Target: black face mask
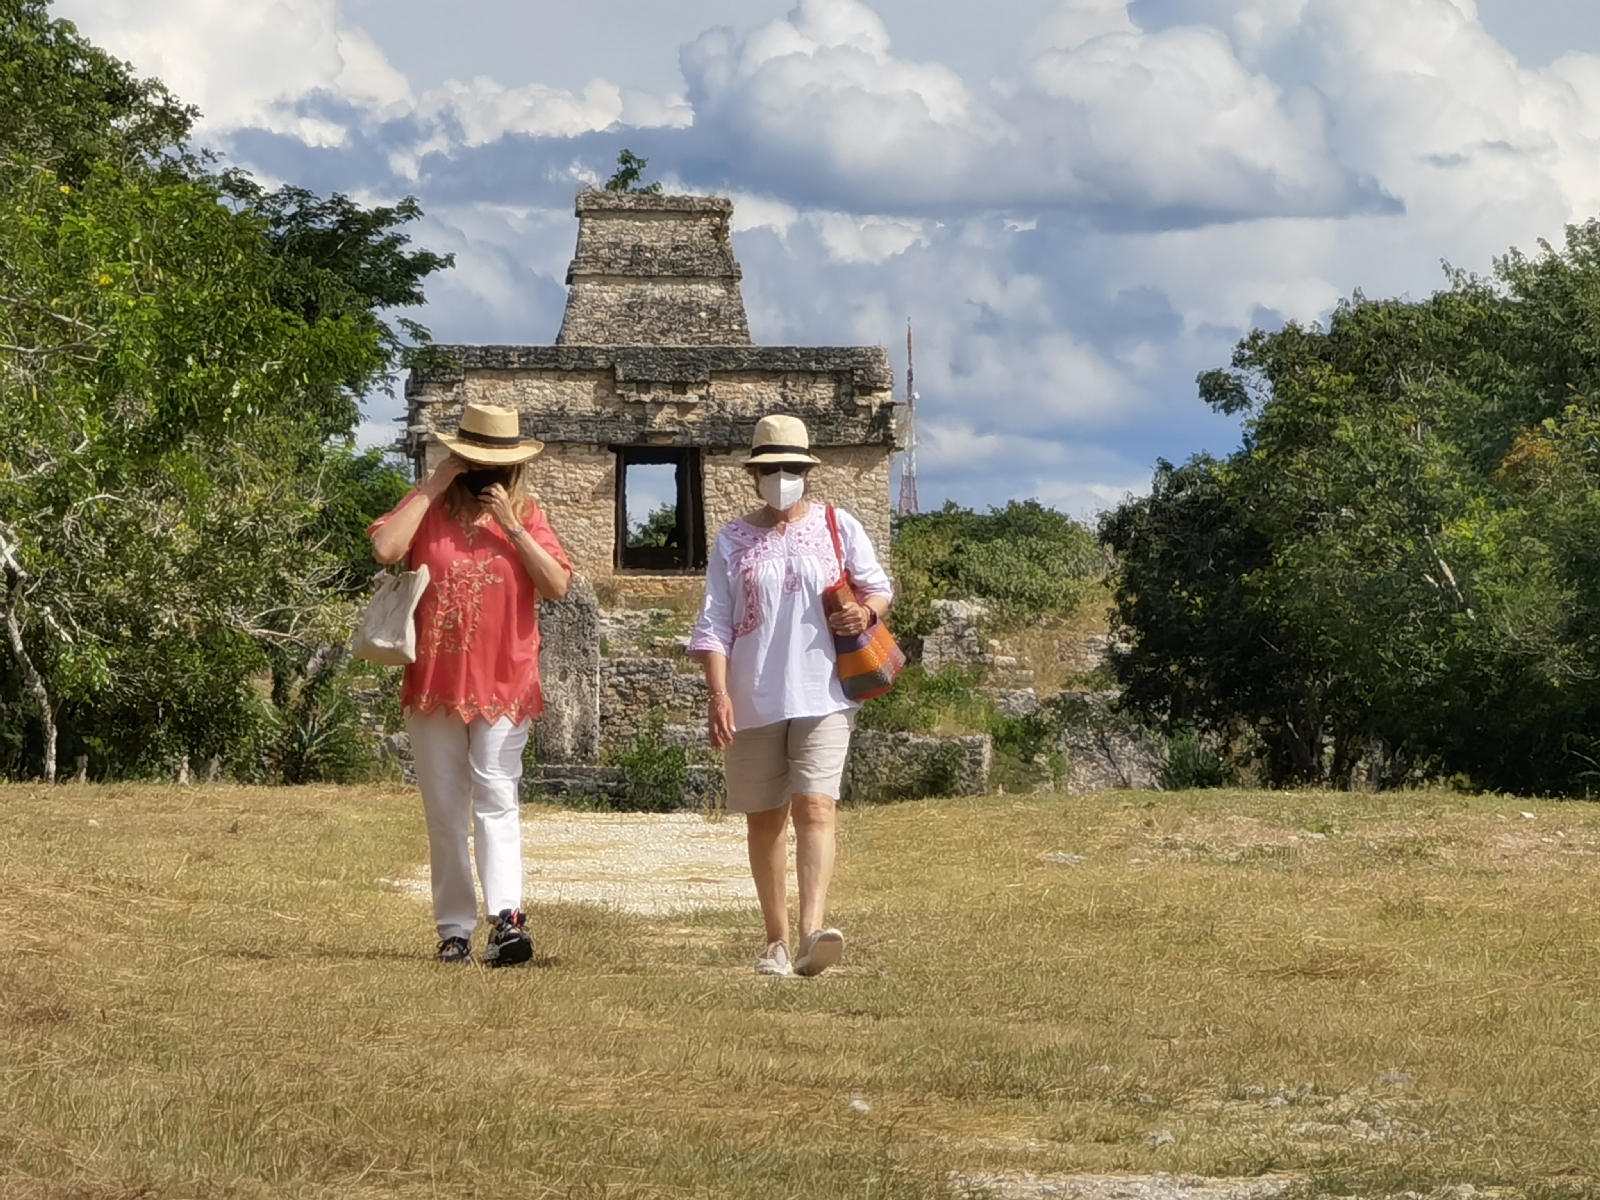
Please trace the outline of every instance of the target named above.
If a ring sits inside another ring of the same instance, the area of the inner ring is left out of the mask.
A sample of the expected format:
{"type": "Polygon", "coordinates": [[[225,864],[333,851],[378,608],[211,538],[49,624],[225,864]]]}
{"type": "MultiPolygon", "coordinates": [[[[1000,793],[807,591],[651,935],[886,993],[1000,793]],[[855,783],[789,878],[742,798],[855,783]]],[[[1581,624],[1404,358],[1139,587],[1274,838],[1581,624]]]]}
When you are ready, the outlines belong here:
{"type": "Polygon", "coordinates": [[[484,468],[480,467],[462,472],[459,477],[462,486],[475,497],[481,498],[483,492],[493,485],[498,484],[509,489],[512,479],[514,469],[509,467],[494,467],[484,468]]]}

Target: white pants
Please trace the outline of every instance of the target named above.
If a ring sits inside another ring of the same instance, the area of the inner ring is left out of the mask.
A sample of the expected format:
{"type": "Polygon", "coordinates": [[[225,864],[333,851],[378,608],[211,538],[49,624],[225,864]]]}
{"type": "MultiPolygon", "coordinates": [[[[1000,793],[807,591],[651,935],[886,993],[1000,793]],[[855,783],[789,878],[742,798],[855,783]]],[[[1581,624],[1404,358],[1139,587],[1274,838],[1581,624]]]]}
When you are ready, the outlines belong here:
{"type": "Polygon", "coordinates": [[[469,854],[469,827],[474,836],[476,859],[487,913],[521,908],[522,877],[519,795],[523,752],[532,722],[513,723],[505,716],[492,724],[481,717],[465,724],[458,715],[441,710],[429,715],[407,713],[406,722],[429,834],[431,880],[438,937],[470,937],[478,922],[478,908],[469,854]]]}

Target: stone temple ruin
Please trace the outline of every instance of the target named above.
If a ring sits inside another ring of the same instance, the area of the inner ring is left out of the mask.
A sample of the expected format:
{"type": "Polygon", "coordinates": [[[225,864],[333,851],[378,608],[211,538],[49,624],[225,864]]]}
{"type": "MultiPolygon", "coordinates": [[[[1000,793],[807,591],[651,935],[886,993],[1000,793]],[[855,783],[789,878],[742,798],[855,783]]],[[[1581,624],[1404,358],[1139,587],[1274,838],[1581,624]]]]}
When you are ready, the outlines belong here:
{"type": "MultiPolygon", "coordinates": [[[[603,793],[617,785],[599,766],[603,747],[625,741],[652,708],[667,712],[669,738],[704,746],[705,694],[698,671],[669,637],[651,636],[652,613],[637,611],[639,597],[678,597],[680,609],[698,603],[710,539],[721,525],[758,504],[743,464],[758,420],[769,413],[791,413],[806,421],[820,465],[812,474],[818,494],[856,514],[881,548],[890,538],[889,468],[897,447],[893,375],[884,348],[756,346],[752,344],[730,237],[731,201],[721,197],[614,194],[589,190],[575,201],[579,227],[563,323],[554,345],[441,345],[452,368],[414,371],[408,382],[407,449],[420,475],[444,453],[433,431],[454,429],[465,402],[495,403],[519,411],[523,433],[547,444],[530,466],[530,485],[573,559],[578,575],[565,603],[543,605],[541,674],[549,706],[534,735],[539,769],[528,785],[551,792],[603,793]],[[675,525],[653,544],[630,544],[630,483],[644,466],[670,470],[675,492],[675,525]],[[600,613],[599,595],[629,598],[635,611],[600,613]]],[[[987,740],[965,753],[962,789],[983,791],[987,740]]]]}
{"type": "MultiPolygon", "coordinates": [[[[432,434],[456,427],[463,404],[473,400],[516,409],[525,435],[545,441],[546,451],[530,464],[530,483],[578,570],[566,601],[543,603],[541,675],[548,705],[534,735],[538,769],[527,776],[528,787],[554,794],[622,795],[622,773],[600,765],[608,750],[626,744],[653,710],[664,714],[667,741],[705,749],[706,695],[700,670],[683,654],[685,618],[699,607],[710,536],[724,523],[758,504],[743,464],[758,419],[779,411],[804,418],[821,465],[812,473],[819,495],[854,512],[884,551],[890,542],[890,465],[898,446],[892,371],[884,348],[756,346],[752,343],[730,236],[732,202],[722,197],[613,194],[589,190],[577,197],[578,236],[564,317],[555,345],[441,345],[446,368],[418,369],[409,378],[406,449],[420,475],[445,453],[432,434]],[[671,477],[670,530],[655,522],[652,538],[637,538],[630,517],[639,472],[654,472],[650,499],[661,500],[663,477],[671,477]]],[[[987,737],[938,738],[857,730],[846,769],[845,795],[984,793],[993,750],[987,737]]],[[[922,664],[932,671],[947,663],[983,668],[1000,712],[1018,718],[1038,709],[1030,674],[979,632],[985,609],[975,601],[939,601],[938,626],[923,642],[922,664]]],[[[1138,745],[1087,729],[1067,732],[1060,747],[1073,763],[1067,791],[1150,785],[1151,768],[1138,745]]],[[[685,799],[703,802],[720,788],[720,769],[691,766],[685,799]]],[[[1084,693],[1084,704],[1104,706],[1105,697],[1084,693]]]]}
{"type": "Polygon", "coordinates": [[[821,464],[814,476],[820,493],[856,514],[881,546],[890,533],[889,478],[896,446],[892,371],[882,347],[819,348],[752,345],[730,238],[731,202],[721,197],[614,194],[589,190],[577,197],[578,241],[568,273],[569,296],[557,343],[545,346],[441,345],[459,370],[414,372],[407,385],[409,449],[420,472],[443,452],[429,436],[435,428],[453,428],[465,402],[491,403],[519,410],[524,434],[544,440],[547,450],[533,463],[530,483],[581,573],[593,583],[612,576],[632,595],[673,592],[705,568],[708,535],[757,503],[742,465],[759,417],[780,411],[805,419],[821,464]],[[630,467],[668,466],[676,476],[677,522],[665,546],[629,546],[627,518],[630,467]]]}

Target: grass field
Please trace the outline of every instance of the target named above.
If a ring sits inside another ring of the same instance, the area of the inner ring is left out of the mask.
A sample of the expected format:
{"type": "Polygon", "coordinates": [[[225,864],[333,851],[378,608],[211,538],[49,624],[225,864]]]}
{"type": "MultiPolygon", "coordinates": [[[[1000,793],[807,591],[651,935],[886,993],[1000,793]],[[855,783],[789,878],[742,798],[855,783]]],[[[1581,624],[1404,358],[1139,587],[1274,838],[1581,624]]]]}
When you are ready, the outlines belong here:
{"type": "Polygon", "coordinates": [[[926,802],[845,813],[835,916],[851,940],[846,968],[816,981],[755,979],[758,923],[753,911],[715,911],[656,920],[572,905],[533,912],[542,958],[530,969],[496,972],[436,967],[427,907],[381,881],[413,873],[426,854],[419,804],[406,790],[15,787],[0,788],[0,1194],[8,1197],[637,1196],[881,1197],[939,1195],[955,1171],[1284,1173],[1313,1194],[1387,1195],[1467,1184],[1531,1197],[1585,1195],[1600,1186],[1599,808],[1423,793],[1379,797],[1231,792],[926,802]]]}

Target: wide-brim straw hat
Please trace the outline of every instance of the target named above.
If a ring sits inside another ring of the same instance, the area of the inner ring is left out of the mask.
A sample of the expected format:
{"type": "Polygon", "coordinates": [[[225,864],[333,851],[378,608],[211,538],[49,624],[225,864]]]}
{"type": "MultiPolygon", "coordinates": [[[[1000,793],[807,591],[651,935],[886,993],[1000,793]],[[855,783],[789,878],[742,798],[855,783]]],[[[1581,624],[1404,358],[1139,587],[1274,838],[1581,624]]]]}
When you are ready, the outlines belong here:
{"type": "Polygon", "coordinates": [[[773,464],[818,465],[821,461],[810,453],[809,434],[804,422],[794,416],[770,415],[763,418],[757,423],[752,441],[751,455],[744,461],[750,466],[773,464]]]}
{"type": "Polygon", "coordinates": [[[465,406],[456,434],[436,434],[439,441],[454,454],[468,461],[484,465],[516,465],[530,460],[542,452],[545,444],[535,439],[521,437],[519,416],[514,409],[484,404],[470,403],[465,406]]]}

